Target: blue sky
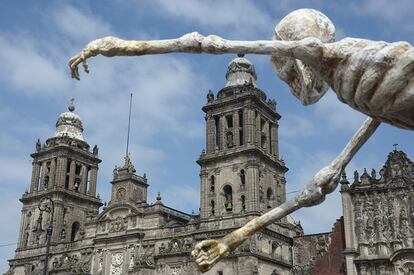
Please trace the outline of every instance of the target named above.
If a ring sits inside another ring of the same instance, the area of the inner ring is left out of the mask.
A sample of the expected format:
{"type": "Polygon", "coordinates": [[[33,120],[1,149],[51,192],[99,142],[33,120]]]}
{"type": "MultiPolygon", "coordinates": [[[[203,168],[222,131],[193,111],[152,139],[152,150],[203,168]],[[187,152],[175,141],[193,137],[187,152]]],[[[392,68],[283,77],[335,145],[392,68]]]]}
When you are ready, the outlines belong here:
{"type": "MultiPolygon", "coordinates": [[[[217,56],[183,54],[122,58],[108,58],[98,57],[90,60],[90,75],[81,74],[81,81],[71,80],[66,62],[89,41],[102,36],[112,35],[127,39],[150,39],[173,38],[194,31],[206,34],[214,34],[233,39],[267,39],[271,37],[274,26],[283,16],[294,9],[309,7],[319,9],[330,17],[337,29],[337,37],[358,37],[379,40],[413,42],[414,35],[413,2],[409,0],[313,1],[256,1],[250,0],[214,1],[170,1],[166,0],[130,1],[3,1],[0,12],[0,61],[2,65],[0,77],[0,187],[1,230],[0,239],[0,270],[7,270],[6,259],[13,257],[15,245],[3,246],[17,241],[21,205],[18,199],[29,185],[31,173],[31,159],[29,155],[34,151],[36,138],[44,141],[53,135],[58,114],[66,110],[70,98],[76,98],[76,111],[82,118],[85,130],[84,136],[91,146],[98,144],[102,161],[99,172],[98,191],[105,202],[109,199],[113,166],[123,164],[126,136],[129,93],[134,93],[131,135],[131,156],[139,174],[146,173],[150,183],[149,202],[154,201],[156,192],[160,191],[165,204],[187,212],[199,208],[199,168],[195,161],[205,144],[204,116],[200,108],[205,104],[207,91],[211,89],[216,92],[225,85],[226,66],[234,56],[229,55],[217,56]]],[[[287,192],[296,191],[339,152],[364,119],[364,116],[339,103],[331,92],[317,104],[304,108],[290,93],[286,85],[278,80],[267,57],[247,55],[256,67],[259,87],[278,102],[278,110],[282,117],[280,121],[280,153],[290,170],[287,174],[287,192]]],[[[382,125],[348,167],[348,175],[363,168],[380,170],[395,142],[414,160],[413,132],[382,125]]],[[[341,217],[341,204],[339,192],[335,191],[322,206],[298,211],[293,217],[301,221],[306,233],[329,231],[336,218],[341,217]]]]}

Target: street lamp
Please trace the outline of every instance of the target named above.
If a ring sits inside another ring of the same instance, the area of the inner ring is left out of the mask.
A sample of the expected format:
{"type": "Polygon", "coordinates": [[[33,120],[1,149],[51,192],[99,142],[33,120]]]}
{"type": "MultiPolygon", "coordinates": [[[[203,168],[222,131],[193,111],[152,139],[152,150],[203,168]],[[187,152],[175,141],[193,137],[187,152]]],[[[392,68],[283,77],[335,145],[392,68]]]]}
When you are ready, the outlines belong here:
{"type": "Polygon", "coordinates": [[[50,246],[51,238],[51,237],[53,229],[53,225],[54,205],[53,200],[49,197],[43,197],[40,201],[38,207],[40,211],[39,217],[38,217],[35,229],[34,230],[37,239],[38,239],[44,231],[42,228],[43,211],[44,212],[50,213],[49,218],[49,224],[46,230],[46,250],[44,264],[43,275],[47,275],[50,246]]]}

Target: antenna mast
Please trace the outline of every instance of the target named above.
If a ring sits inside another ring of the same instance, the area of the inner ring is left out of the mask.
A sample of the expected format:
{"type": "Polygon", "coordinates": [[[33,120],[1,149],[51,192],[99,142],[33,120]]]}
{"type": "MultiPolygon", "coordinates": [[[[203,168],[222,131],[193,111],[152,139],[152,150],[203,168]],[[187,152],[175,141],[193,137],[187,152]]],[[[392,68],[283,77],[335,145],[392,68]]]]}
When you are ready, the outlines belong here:
{"type": "Polygon", "coordinates": [[[131,92],[130,97],[130,104],[129,109],[128,126],[127,136],[126,151],[126,158],[130,157],[129,156],[129,145],[130,129],[131,116],[132,102],[132,98],[133,94],[131,92]]]}

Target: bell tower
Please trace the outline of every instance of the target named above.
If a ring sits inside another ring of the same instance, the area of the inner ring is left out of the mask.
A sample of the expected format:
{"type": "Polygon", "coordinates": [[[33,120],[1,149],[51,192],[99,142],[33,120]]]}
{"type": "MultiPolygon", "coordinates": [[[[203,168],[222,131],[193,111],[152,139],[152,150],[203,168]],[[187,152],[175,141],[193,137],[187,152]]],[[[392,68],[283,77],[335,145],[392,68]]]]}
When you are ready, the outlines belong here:
{"type": "Polygon", "coordinates": [[[101,161],[98,157],[98,148],[96,144],[90,151],[90,147],[83,137],[83,128],[81,119],[74,111],[73,99],[67,112],[62,113],[59,117],[56,124],[56,133],[42,145],[38,139],[36,143],[36,150],[31,156],[33,160],[32,176],[29,190],[24,193],[20,200],[23,204],[17,254],[22,253],[21,257],[25,257],[27,253],[39,252],[45,247],[46,233],[46,229],[49,225],[51,213],[41,213],[43,218],[39,219],[40,212],[39,205],[43,198],[47,198],[53,201],[53,217],[52,225],[53,229],[50,241],[52,252],[54,245],[79,241],[85,237],[85,225],[90,217],[98,214],[98,209],[102,204],[100,199],[96,195],[98,165],[101,161]],[[37,227],[37,234],[34,232],[37,227]],[[39,225],[39,220],[43,223],[39,225]]]}
{"type": "Polygon", "coordinates": [[[215,96],[211,89],[207,95],[207,103],[202,109],[206,114],[206,146],[197,162],[201,167],[201,219],[217,218],[228,215],[260,214],[284,202],[285,198],[285,173],[287,169],[283,161],[279,159],[278,138],[278,121],[281,117],[276,111],[276,100],[268,100],[265,93],[257,87],[256,82],[257,77],[254,66],[249,60],[240,55],[229,63],[226,75],[227,83],[215,96]]]}

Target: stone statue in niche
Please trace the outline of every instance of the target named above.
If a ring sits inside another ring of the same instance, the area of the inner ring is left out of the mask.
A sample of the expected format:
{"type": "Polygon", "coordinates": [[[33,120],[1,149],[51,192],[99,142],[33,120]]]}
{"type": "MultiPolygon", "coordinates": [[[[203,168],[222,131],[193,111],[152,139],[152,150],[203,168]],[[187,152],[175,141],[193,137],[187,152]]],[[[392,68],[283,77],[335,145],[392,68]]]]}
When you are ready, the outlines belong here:
{"type": "Polygon", "coordinates": [[[336,187],[341,173],[352,158],[375,131],[381,121],[401,128],[414,130],[414,52],[411,44],[404,42],[391,43],[351,38],[335,41],[335,28],[332,22],[323,14],[315,10],[303,9],[294,11],[281,20],[276,27],[272,41],[230,41],[214,35],[204,36],[198,33],[190,33],[177,39],[146,41],[126,41],[111,36],[92,41],[79,53],[72,58],[69,63],[73,78],[79,79],[78,65],[82,63],[84,70],[88,72],[87,59],[95,55],[114,56],[124,56],[168,53],[172,52],[209,53],[216,54],[231,53],[244,54],[248,53],[270,55],[272,64],[280,78],[288,84],[292,93],[305,105],[316,103],[330,88],[335,92],[339,100],[356,110],[370,116],[352,138],[344,149],[330,164],[319,171],[308,185],[297,196],[268,212],[265,216],[252,220],[245,226],[226,236],[221,241],[211,240],[204,241],[197,245],[193,253],[200,271],[206,271],[260,229],[300,208],[320,204],[336,187]]]}
{"type": "Polygon", "coordinates": [[[232,148],[234,146],[233,139],[233,134],[230,130],[228,133],[227,131],[226,138],[226,144],[227,148],[232,148]]]}

